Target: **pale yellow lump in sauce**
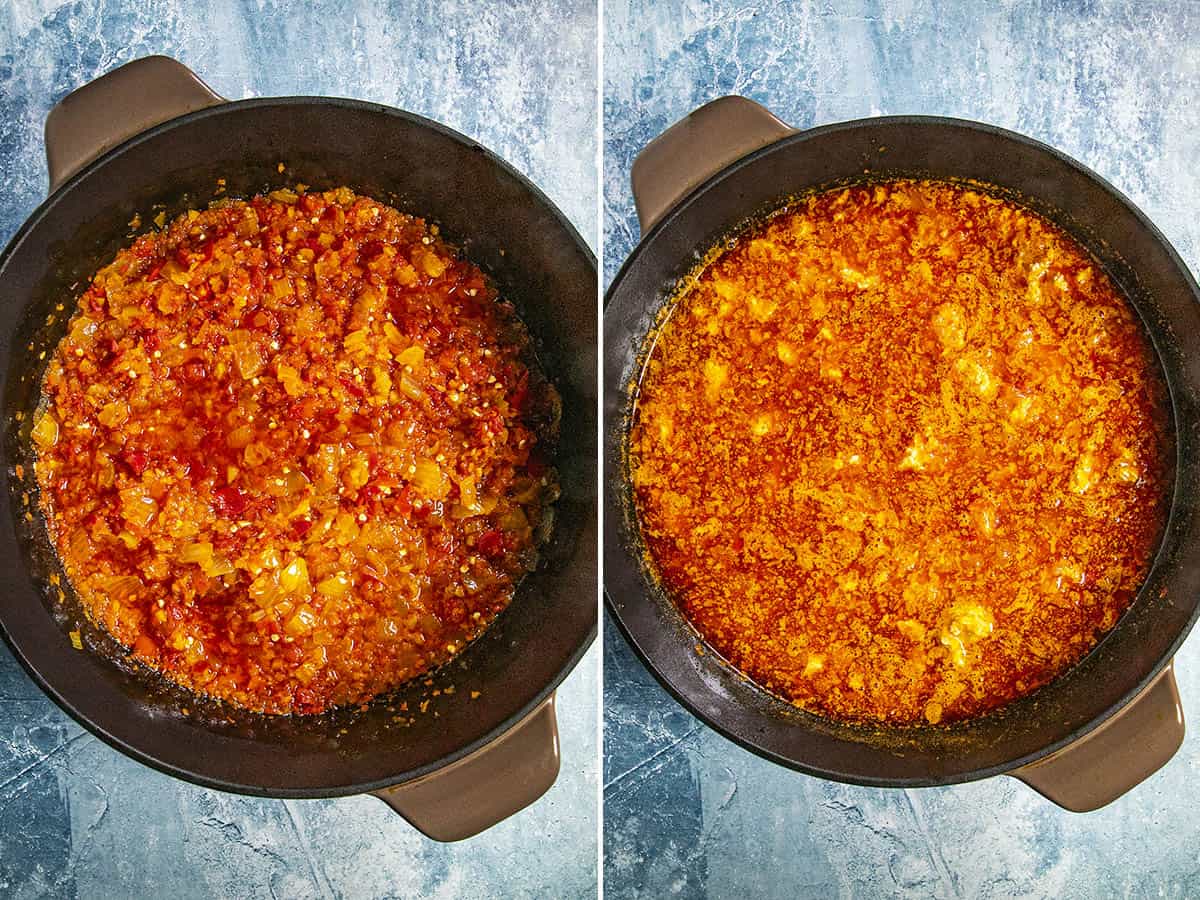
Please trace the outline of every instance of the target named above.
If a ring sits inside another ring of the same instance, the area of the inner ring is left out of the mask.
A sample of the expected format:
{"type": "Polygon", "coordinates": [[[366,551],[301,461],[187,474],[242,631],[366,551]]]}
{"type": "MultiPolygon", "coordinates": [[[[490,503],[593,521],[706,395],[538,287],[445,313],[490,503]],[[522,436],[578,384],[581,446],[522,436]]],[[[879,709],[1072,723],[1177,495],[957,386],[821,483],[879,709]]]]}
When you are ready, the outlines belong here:
{"type": "Polygon", "coordinates": [[[795,203],[740,237],[682,288],[646,362],[629,449],[640,524],[653,567],[683,612],[712,646],[758,683],[805,709],[842,720],[904,724],[948,722],[985,713],[1033,691],[1079,660],[1121,616],[1147,573],[1162,527],[1170,478],[1165,394],[1150,347],[1125,300],[1085,251],[1061,230],[1019,205],[959,185],[899,180],[817,194],[795,203]]]}

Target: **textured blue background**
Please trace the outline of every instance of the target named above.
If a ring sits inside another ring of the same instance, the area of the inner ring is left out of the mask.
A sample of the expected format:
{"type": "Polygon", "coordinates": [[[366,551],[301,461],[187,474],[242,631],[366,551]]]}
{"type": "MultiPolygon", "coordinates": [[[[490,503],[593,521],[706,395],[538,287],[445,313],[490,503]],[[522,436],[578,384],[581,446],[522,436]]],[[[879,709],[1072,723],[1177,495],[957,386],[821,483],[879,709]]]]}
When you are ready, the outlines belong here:
{"type": "MultiPolygon", "coordinates": [[[[536,805],[478,838],[450,847],[429,842],[373,798],[279,802],[239,797],[192,787],[131,762],[81,730],[44,698],[4,649],[0,649],[0,896],[7,897],[494,897],[594,897],[596,873],[598,651],[593,649],[558,693],[564,768],[554,789],[536,805]]],[[[5,242],[44,196],[46,181],[40,130],[49,107],[69,90],[130,59],[159,52],[180,58],[226,97],[327,93],[396,105],[443,121],[494,149],[542,187],[593,244],[597,232],[595,6],[586,0],[564,4],[420,2],[383,10],[377,3],[170,2],[18,0],[0,5],[0,240],[5,242]]]]}
{"type": "MultiPolygon", "coordinates": [[[[634,155],[648,140],[701,103],[724,94],[749,95],[797,128],[880,114],[940,114],[988,121],[1048,141],[1101,173],[1149,213],[1195,272],[1200,264],[1200,220],[1195,211],[1200,185],[1200,5],[1184,2],[947,2],[672,3],[605,0],[605,272],[610,280],[639,237],[627,176],[634,155]]],[[[737,748],[688,715],[661,690],[607,623],[605,645],[605,878],[608,897],[1088,897],[1179,897],[1200,895],[1200,816],[1195,815],[1200,744],[1195,728],[1172,763],[1133,793],[1100,812],[1082,816],[1063,813],[1010,778],[935,790],[894,792],[837,785],[790,773],[737,748]]],[[[1200,723],[1200,637],[1194,636],[1179,656],[1177,669],[1187,717],[1200,723]]]]}

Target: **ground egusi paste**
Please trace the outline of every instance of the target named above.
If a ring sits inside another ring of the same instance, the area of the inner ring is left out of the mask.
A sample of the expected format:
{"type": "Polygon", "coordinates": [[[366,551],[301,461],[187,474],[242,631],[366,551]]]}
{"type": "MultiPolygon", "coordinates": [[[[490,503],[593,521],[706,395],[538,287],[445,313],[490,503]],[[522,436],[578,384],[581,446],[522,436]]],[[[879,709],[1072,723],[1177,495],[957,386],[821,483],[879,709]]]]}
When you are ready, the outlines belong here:
{"type": "Polygon", "coordinates": [[[684,613],[713,647],[754,680],[800,707],[838,719],[898,724],[947,722],[984,713],[1032,691],[1080,659],[1122,615],[1148,570],[1163,525],[1170,474],[1165,394],[1151,349],[1127,303],[1101,269],[1071,237],[1025,208],[965,186],[897,180],[822,193],[797,201],[741,236],[684,285],[655,336],[640,386],[629,452],[640,525],[655,571],[684,613]]]}

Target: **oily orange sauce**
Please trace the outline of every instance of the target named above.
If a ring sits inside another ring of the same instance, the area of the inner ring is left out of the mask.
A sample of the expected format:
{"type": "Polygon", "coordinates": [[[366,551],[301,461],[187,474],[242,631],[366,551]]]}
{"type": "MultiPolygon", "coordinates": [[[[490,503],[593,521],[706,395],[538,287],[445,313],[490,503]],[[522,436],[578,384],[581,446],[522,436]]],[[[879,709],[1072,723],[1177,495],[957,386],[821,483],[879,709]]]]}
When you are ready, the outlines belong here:
{"type": "Polygon", "coordinates": [[[793,204],[739,238],[684,285],[657,337],[643,373],[629,449],[640,526],[655,569],[674,601],[712,646],[761,685],[806,709],[838,719],[896,724],[948,722],[985,713],[1034,690],[1079,660],[1121,616],[1147,573],[1165,519],[1170,478],[1165,391],[1151,349],[1130,308],[1103,271],[1073,239],[1028,209],[968,188],[935,182],[898,181],[818,194],[793,204]]]}

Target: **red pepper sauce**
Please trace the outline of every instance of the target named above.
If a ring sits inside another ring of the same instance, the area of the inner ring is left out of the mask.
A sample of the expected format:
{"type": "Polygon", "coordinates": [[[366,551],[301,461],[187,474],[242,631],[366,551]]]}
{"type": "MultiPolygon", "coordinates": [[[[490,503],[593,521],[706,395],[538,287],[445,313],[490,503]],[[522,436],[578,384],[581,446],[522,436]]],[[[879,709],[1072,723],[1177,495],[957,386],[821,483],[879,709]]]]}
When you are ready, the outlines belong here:
{"type": "Polygon", "coordinates": [[[898,724],[947,722],[979,715],[1035,690],[1079,660],[1122,615],[1148,571],[1165,520],[1170,473],[1165,393],[1151,349],[1124,298],[1082,248],[1058,228],[1018,205],[947,183],[901,181],[819,194],[798,202],[738,239],[685,285],[656,337],[640,387],[630,454],[640,525],[655,569],[680,608],[713,647],[758,683],[802,708],[841,720],[898,724]]]}
{"type": "Polygon", "coordinates": [[[44,403],[33,428],[41,508],[65,570],[88,613],[144,663],[185,687],[247,708],[270,713],[316,713],[336,705],[362,703],[446,660],[482,631],[509,602],[520,577],[532,568],[558,486],[546,463],[557,429],[558,398],[535,366],[526,330],[477,267],[456,255],[425,222],[343,188],[324,193],[281,191],[188,213],[117,254],[89,285],[43,379],[44,403]]]}

